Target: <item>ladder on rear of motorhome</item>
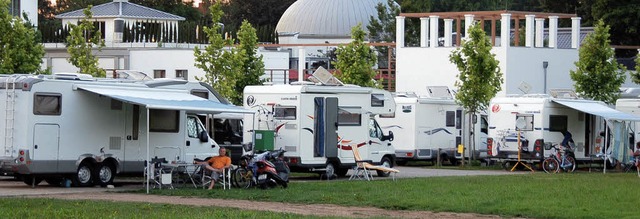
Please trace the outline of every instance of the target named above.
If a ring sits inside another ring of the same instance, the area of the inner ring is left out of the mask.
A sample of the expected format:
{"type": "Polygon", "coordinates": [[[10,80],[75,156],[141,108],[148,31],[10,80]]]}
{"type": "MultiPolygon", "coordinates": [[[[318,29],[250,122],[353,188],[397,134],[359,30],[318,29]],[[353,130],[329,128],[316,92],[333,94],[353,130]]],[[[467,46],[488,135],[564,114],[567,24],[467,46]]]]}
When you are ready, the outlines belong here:
{"type": "Polygon", "coordinates": [[[4,141],[4,149],[3,151],[5,156],[11,156],[13,149],[14,122],[15,105],[16,99],[15,101],[16,95],[15,90],[16,82],[19,76],[13,75],[6,79],[4,84],[5,92],[6,103],[5,110],[5,118],[4,141]]]}

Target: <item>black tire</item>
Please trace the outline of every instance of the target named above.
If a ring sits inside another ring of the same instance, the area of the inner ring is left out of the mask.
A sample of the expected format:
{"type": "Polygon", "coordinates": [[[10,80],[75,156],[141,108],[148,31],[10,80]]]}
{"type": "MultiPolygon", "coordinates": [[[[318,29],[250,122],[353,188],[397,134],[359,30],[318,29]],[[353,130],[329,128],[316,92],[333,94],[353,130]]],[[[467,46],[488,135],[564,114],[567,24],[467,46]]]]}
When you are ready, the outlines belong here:
{"type": "Polygon", "coordinates": [[[323,173],[326,177],[329,180],[334,179],[336,175],[336,169],[333,163],[327,163],[325,168],[325,172],[323,173]]]}
{"type": "Polygon", "coordinates": [[[454,157],[455,156],[450,156],[449,158],[449,162],[450,162],[452,166],[458,166],[459,164],[459,160],[454,157]]]}
{"type": "Polygon", "coordinates": [[[75,186],[84,187],[90,186],[93,185],[93,171],[94,173],[92,166],[87,162],[82,162],[78,167],[78,168],[73,178],[74,184],[75,186]]]}
{"type": "Polygon", "coordinates": [[[31,175],[23,175],[22,178],[23,182],[28,185],[34,187],[38,185],[42,180],[42,178],[31,175]]]}
{"type": "Polygon", "coordinates": [[[563,168],[563,170],[570,173],[575,171],[577,164],[575,158],[571,156],[567,156],[566,158],[571,165],[567,167],[563,168]]]}
{"type": "MultiPolygon", "coordinates": [[[[381,166],[388,167],[386,168],[391,168],[393,167],[393,163],[391,161],[388,157],[383,157],[381,161],[381,166]]],[[[377,170],[377,176],[382,177],[388,177],[390,174],[390,172],[388,172],[377,170]]]]}
{"type": "Polygon", "coordinates": [[[544,160],[541,165],[543,170],[547,173],[556,173],[558,170],[559,165],[558,163],[555,159],[551,158],[548,158],[544,160]]]}
{"type": "Polygon", "coordinates": [[[100,187],[105,187],[108,185],[112,184],[115,177],[115,167],[108,163],[104,163],[99,165],[98,166],[94,171],[94,174],[93,178],[97,185],[102,186],[100,187]]]}
{"type": "Polygon", "coordinates": [[[245,168],[238,168],[233,171],[232,176],[232,183],[235,187],[242,188],[248,188],[252,186],[253,177],[253,173],[249,170],[245,168]]]}
{"type": "Polygon", "coordinates": [[[349,169],[350,168],[338,168],[337,170],[336,168],[336,173],[338,177],[345,177],[349,169]]]}
{"type": "Polygon", "coordinates": [[[515,162],[504,161],[503,163],[502,161],[502,166],[504,170],[510,171],[512,168],[514,164],[515,166],[515,162]]]}
{"type": "Polygon", "coordinates": [[[279,176],[277,174],[269,173],[268,172],[269,177],[274,180],[277,184],[283,186],[281,187],[286,188],[288,187],[288,183],[279,176]]]}

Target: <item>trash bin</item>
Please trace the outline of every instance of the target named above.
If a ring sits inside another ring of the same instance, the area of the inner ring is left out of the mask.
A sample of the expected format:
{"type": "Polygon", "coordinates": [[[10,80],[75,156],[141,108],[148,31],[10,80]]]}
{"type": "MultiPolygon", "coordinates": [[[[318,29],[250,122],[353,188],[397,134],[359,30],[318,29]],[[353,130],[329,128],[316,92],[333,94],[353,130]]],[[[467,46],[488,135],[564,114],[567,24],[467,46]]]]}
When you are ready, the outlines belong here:
{"type": "Polygon", "coordinates": [[[259,151],[273,150],[274,148],[274,136],[275,132],[272,130],[255,130],[255,141],[254,150],[259,151]]]}

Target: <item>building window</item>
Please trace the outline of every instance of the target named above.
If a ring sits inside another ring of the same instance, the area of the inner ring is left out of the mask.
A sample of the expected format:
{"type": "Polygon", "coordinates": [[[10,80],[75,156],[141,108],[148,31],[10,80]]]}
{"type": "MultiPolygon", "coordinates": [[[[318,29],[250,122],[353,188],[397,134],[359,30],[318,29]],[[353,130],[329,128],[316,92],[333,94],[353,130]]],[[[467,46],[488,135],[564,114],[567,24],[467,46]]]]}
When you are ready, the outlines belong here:
{"type": "Polygon", "coordinates": [[[36,115],[61,115],[61,94],[51,93],[35,93],[34,98],[33,113],[36,115]]]}
{"type": "Polygon", "coordinates": [[[188,80],[188,70],[176,70],[176,78],[181,78],[185,80],[188,80]]]}
{"type": "Polygon", "coordinates": [[[154,78],[166,78],[166,71],[164,70],[156,70],[152,71],[154,72],[154,78]]]}
{"type": "Polygon", "coordinates": [[[11,3],[9,10],[10,10],[10,14],[13,16],[16,16],[21,17],[20,2],[20,0],[12,0],[11,3]]]}

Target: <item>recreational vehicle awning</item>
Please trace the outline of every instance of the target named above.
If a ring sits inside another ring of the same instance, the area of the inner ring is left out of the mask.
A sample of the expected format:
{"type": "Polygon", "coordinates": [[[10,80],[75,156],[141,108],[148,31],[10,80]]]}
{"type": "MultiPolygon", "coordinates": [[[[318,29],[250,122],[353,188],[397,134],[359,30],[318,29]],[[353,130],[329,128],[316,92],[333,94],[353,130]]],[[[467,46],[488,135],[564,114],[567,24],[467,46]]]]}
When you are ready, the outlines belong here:
{"type": "Polygon", "coordinates": [[[553,100],[553,102],[572,108],[579,111],[591,114],[600,116],[608,120],[631,121],[640,121],[640,117],[613,109],[600,102],[583,101],[567,100],[553,100]]]}
{"type": "Polygon", "coordinates": [[[180,90],[176,90],[149,88],[124,88],[120,87],[116,88],[103,86],[83,86],[81,85],[76,87],[82,90],[109,97],[125,102],[142,105],[151,109],[180,110],[184,110],[189,112],[202,113],[240,113],[249,114],[254,112],[240,107],[224,104],[204,99],[180,90]]]}

